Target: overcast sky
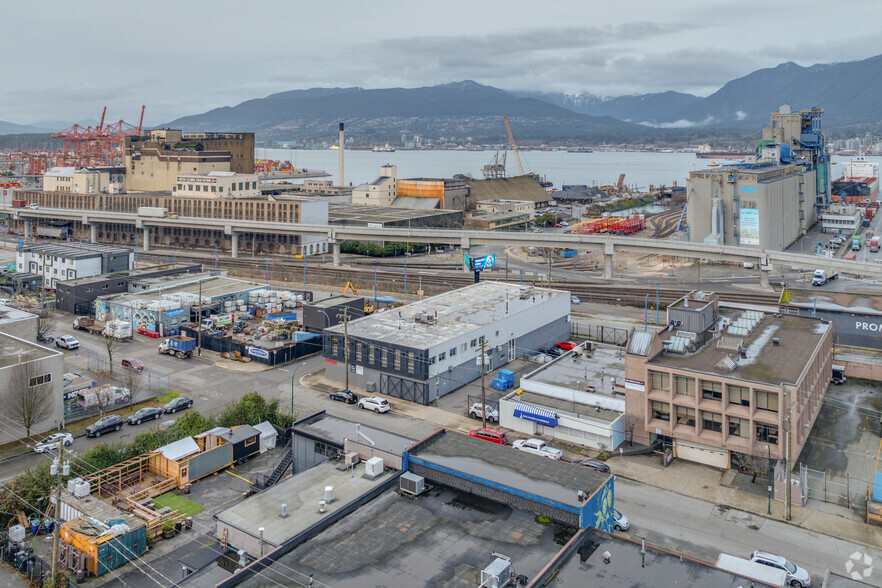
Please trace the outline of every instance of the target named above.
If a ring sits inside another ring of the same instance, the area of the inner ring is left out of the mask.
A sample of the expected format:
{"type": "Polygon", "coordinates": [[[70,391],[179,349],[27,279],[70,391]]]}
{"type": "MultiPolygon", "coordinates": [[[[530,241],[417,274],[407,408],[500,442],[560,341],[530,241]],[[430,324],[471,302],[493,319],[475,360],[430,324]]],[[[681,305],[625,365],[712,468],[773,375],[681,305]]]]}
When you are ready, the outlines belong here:
{"type": "Polygon", "coordinates": [[[2,3],[3,31],[0,42],[5,56],[0,94],[0,120],[25,124],[98,118],[103,106],[108,105],[108,119],[137,123],[141,104],[147,104],[145,123],[151,125],[286,90],[328,86],[416,87],[469,79],[503,89],[578,92],[607,96],[674,90],[708,96],[731,79],[790,60],[802,65],[858,60],[882,53],[880,0],[849,0],[841,8],[828,1],[803,0],[799,3],[744,0],[504,0],[434,0],[335,1],[151,0],[136,2],[113,0],[49,0],[2,3]]]}

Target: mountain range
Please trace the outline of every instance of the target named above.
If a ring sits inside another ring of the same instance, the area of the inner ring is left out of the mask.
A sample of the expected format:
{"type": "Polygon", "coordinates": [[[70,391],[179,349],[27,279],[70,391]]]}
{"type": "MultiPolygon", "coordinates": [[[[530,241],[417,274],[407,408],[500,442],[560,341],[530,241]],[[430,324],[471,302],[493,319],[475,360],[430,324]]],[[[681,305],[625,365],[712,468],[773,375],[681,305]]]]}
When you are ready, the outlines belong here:
{"type": "MultiPolygon", "coordinates": [[[[817,106],[824,109],[823,128],[852,135],[882,129],[882,103],[877,98],[882,92],[882,55],[858,61],[804,66],[789,62],[732,80],[706,98],[673,91],[608,98],[585,93],[509,92],[468,80],[430,87],[370,89],[356,87],[292,90],[180,118],[160,126],[197,131],[255,131],[259,140],[282,140],[315,143],[335,141],[338,121],[347,123],[347,138],[355,145],[398,143],[403,135],[419,135],[432,140],[479,144],[507,142],[501,115],[508,116],[519,143],[622,143],[702,140],[712,142],[714,138],[740,138],[753,143],[771,113],[787,102],[796,110],[817,106]]],[[[0,134],[47,132],[41,125],[21,125],[0,121],[0,134]]]]}

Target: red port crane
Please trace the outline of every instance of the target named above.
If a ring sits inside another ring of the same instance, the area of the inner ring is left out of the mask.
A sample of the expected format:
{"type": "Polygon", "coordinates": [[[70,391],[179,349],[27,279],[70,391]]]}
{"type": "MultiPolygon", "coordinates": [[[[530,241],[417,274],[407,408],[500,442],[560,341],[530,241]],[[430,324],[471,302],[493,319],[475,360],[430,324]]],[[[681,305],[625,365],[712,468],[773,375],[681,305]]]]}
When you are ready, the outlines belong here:
{"type": "Polygon", "coordinates": [[[87,167],[99,165],[105,166],[120,165],[122,161],[125,137],[140,135],[143,127],[143,119],[146,106],[142,105],[141,117],[137,127],[121,120],[105,126],[106,107],[104,107],[99,125],[94,128],[90,126],[85,127],[75,124],[69,128],[52,135],[53,138],[61,138],[63,142],[62,159],[64,164],[77,167],[87,167]]]}

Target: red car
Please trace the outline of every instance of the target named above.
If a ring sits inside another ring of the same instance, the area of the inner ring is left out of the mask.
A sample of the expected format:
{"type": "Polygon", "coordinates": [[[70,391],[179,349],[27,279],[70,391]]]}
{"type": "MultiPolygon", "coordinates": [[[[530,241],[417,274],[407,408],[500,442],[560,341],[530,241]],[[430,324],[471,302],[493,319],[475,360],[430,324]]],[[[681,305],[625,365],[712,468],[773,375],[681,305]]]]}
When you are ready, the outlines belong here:
{"type": "Polygon", "coordinates": [[[139,360],[130,358],[126,358],[121,361],[122,366],[135,370],[139,372],[144,369],[144,364],[139,360]]]}
{"type": "Polygon", "coordinates": [[[561,341],[563,342],[558,342],[555,346],[563,350],[568,351],[573,349],[576,345],[574,342],[570,341],[561,341]]]}
{"type": "Polygon", "coordinates": [[[486,428],[476,429],[469,432],[469,436],[506,446],[507,442],[506,433],[500,430],[491,428],[486,428]]]}

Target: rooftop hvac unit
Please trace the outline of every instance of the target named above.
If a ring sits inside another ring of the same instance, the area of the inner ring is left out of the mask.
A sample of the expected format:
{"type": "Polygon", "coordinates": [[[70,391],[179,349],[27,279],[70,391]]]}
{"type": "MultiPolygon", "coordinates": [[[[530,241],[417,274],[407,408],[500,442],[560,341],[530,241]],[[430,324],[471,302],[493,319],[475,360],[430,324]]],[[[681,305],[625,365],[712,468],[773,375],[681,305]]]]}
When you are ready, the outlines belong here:
{"type": "Polygon", "coordinates": [[[366,461],[365,471],[365,475],[370,478],[375,478],[383,474],[384,468],[384,460],[379,457],[374,457],[366,461]]]}
{"type": "Polygon", "coordinates": [[[358,452],[347,452],[345,455],[345,461],[347,465],[356,466],[360,461],[358,452]]]}
{"type": "Polygon", "coordinates": [[[399,487],[400,491],[416,496],[420,495],[425,490],[425,483],[423,477],[407,472],[400,476],[400,485],[399,487]]]}
{"type": "Polygon", "coordinates": [[[481,586],[488,588],[502,588],[509,585],[512,580],[511,562],[505,559],[497,558],[481,572],[481,586]]]}

